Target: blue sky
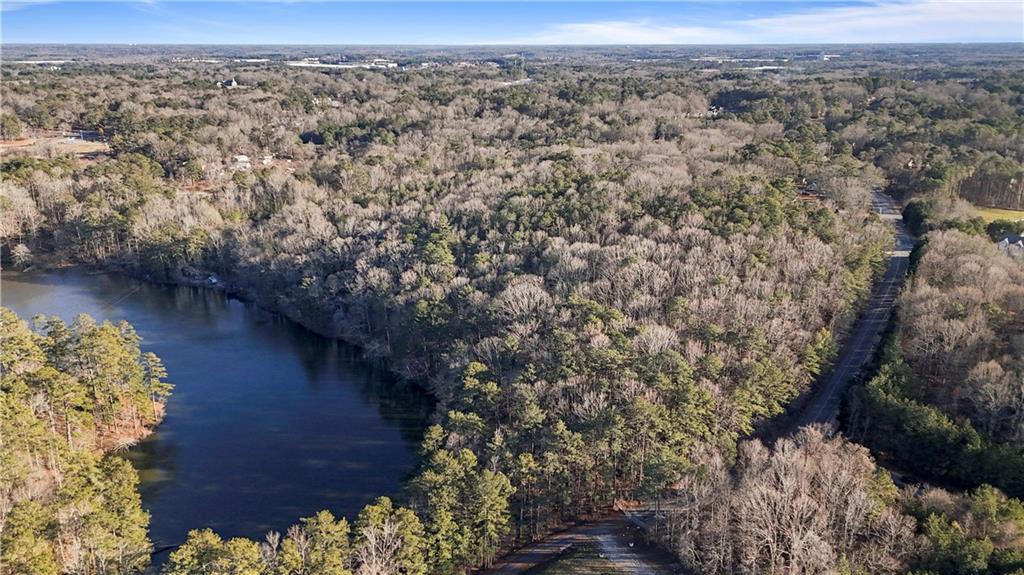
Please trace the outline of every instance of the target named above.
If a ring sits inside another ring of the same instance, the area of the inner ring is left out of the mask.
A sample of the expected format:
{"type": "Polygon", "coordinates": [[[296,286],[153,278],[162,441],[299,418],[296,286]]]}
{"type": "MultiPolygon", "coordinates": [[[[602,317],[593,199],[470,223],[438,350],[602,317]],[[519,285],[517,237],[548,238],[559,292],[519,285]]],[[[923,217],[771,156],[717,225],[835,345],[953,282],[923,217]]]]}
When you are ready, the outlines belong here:
{"type": "Polygon", "coordinates": [[[911,0],[743,2],[690,1],[686,2],[347,2],[279,0],[212,2],[163,0],[105,2],[29,0],[0,0],[3,43],[212,43],[235,44],[709,44],[760,43],[939,42],[1024,42],[1024,3],[1020,0],[911,0]]]}

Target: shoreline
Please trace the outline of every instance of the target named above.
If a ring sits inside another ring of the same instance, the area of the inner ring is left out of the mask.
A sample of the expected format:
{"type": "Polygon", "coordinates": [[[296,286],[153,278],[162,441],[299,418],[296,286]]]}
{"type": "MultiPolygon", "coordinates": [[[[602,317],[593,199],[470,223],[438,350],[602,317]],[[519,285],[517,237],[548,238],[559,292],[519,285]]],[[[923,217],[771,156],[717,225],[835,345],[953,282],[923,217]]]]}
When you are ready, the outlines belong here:
{"type": "MultiPolygon", "coordinates": [[[[402,376],[390,368],[385,361],[367,357],[362,347],[343,338],[335,336],[281,307],[274,305],[271,298],[258,297],[251,291],[240,287],[231,282],[219,281],[215,285],[201,278],[190,278],[182,275],[177,279],[159,279],[122,265],[93,264],[56,257],[39,257],[34,265],[21,269],[13,269],[8,263],[0,268],[0,272],[12,272],[16,274],[80,274],[84,276],[100,276],[108,274],[120,277],[130,281],[172,288],[202,288],[253,306],[266,313],[289,321],[314,336],[349,347],[356,353],[358,362],[365,362],[369,368],[378,367],[384,370],[383,375],[405,393],[411,393],[429,399],[429,407],[423,410],[424,418],[421,422],[424,429],[436,421],[436,397],[422,383],[402,376]]],[[[154,423],[144,426],[135,433],[129,428],[105,430],[90,440],[91,448],[104,457],[111,456],[129,459],[128,454],[134,451],[148,438],[160,430],[159,426],[165,422],[168,414],[165,402],[158,408],[158,418],[154,423]]],[[[154,541],[149,555],[157,566],[166,559],[167,554],[178,548],[184,541],[154,541]]],[[[384,495],[397,496],[401,491],[391,493],[379,492],[374,496],[384,495]]],[[[417,470],[423,462],[417,455],[414,463],[417,470]]],[[[406,489],[406,480],[399,477],[400,489],[406,489]]],[[[151,569],[145,573],[157,573],[151,569]]],[[[283,325],[274,329],[288,328],[283,325]]],[[[413,449],[414,454],[418,443],[413,449]]]]}

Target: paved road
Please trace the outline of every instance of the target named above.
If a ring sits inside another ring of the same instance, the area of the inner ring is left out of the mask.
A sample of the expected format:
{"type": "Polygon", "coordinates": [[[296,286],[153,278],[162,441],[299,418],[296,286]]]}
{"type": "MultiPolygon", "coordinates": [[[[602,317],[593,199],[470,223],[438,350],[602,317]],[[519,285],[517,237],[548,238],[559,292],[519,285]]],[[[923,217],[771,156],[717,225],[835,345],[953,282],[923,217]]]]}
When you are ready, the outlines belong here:
{"type": "Polygon", "coordinates": [[[873,209],[884,219],[892,222],[896,232],[893,249],[890,253],[888,267],[882,279],[875,285],[870,301],[858,320],[853,331],[843,346],[827,379],[820,384],[797,421],[799,426],[815,423],[832,423],[836,421],[840,405],[846,390],[871,358],[886,326],[908,272],[910,251],[913,246],[913,241],[904,224],[898,208],[889,196],[881,192],[875,191],[872,200],[873,209]]]}

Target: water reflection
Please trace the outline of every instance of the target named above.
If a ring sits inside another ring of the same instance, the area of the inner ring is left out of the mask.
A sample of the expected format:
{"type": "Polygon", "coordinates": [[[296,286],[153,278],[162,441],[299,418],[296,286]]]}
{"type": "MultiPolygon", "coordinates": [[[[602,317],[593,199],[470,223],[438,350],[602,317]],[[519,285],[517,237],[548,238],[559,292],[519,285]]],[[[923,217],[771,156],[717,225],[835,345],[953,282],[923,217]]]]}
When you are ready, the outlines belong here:
{"type": "Polygon", "coordinates": [[[213,527],[223,535],[259,537],[268,529],[283,530],[298,518],[325,508],[352,518],[365,503],[378,495],[398,492],[402,480],[416,467],[416,450],[431,406],[423,393],[383,374],[379,368],[358,359],[358,352],[335,341],[324,339],[285,319],[208,289],[154,285],[119,276],[73,269],[54,272],[4,273],[0,301],[26,319],[37,314],[57,315],[68,321],[81,312],[102,319],[130,321],[143,339],[143,347],[162,357],[176,386],[162,427],[127,455],[140,471],[143,502],[152,515],[151,536],[158,547],[181,542],[190,528],[213,527]]]}

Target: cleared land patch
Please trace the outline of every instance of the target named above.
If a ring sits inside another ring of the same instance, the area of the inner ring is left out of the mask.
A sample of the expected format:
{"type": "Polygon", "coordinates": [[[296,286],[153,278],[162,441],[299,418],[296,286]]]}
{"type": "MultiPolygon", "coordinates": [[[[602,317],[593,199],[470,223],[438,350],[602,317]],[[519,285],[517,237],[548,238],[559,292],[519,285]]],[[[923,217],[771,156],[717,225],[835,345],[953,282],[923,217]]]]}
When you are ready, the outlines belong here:
{"type": "Polygon", "coordinates": [[[998,220],[1004,220],[1017,221],[1024,220],[1024,210],[1016,210],[996,208],[978,207],[976,209],[979,216],[983,218],[987,222],[998,220]]]}
{"type": "Polygon", "coordinates": [[[583,574],[606,575],[619,575],[624,573],[602,554],[599,544],[595,542],[576,543],[562,556],[551,562],[528,571],[527,575],[572,575],[583,574]]]}
{"type": "Polygon", "coordinates": [[[85,158],[95,157],[109,153],[110,149],[107,143],[100,141],[92,141],[76,137],[62,136],[42,136],[0,141],[0,151],[5,155],[14,153],[26,155],[37,158],[43,158],[67,155],[72,155],[85,158]]]}

